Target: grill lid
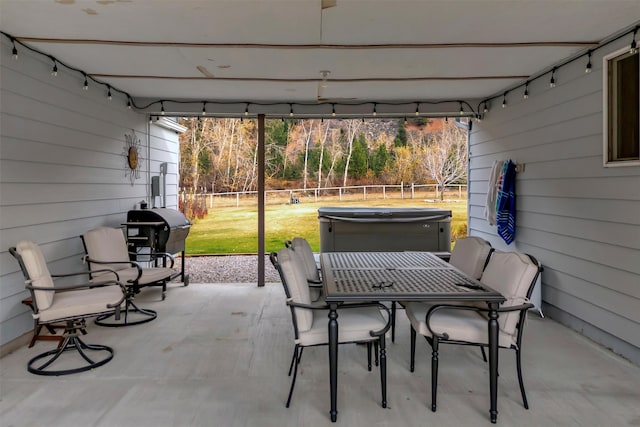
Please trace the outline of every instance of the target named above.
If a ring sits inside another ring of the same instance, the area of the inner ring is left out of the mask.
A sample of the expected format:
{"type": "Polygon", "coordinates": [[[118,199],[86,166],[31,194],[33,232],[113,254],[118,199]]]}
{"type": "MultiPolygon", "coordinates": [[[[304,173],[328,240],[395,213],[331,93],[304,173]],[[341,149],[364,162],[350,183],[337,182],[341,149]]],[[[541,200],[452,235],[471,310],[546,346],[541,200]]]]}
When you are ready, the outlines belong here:
{"type": "Polygon", "coordinates": [[[180,212],[176,210],[167,208],[154,208],[150,209],[132,210],[128,212],[127,219],[128,222],[163,222],[170,228],[188,227],[191,225],[188,219],[180,212]]]}

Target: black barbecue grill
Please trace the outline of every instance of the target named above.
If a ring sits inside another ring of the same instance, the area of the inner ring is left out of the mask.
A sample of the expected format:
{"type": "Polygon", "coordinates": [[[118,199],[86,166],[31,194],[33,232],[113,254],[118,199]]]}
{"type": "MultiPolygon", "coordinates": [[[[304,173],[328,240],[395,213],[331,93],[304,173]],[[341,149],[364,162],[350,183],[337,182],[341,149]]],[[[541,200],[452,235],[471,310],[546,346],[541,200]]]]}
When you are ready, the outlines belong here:
{"type": "Polygon", "coordinates": [[[171,254],[181,253],[181,271],[170,278],[180,277],[184,285],[188,286],[188,277],[185,273],[185,241],[191,226],[190,222],[183,214],[176,210],[165,208],[132,210],[128,212],[126,225],[127,231],[127,239],[130,251],[137,254],[144,254],[146,249],[153,253],[165,252],[171,254]]]}

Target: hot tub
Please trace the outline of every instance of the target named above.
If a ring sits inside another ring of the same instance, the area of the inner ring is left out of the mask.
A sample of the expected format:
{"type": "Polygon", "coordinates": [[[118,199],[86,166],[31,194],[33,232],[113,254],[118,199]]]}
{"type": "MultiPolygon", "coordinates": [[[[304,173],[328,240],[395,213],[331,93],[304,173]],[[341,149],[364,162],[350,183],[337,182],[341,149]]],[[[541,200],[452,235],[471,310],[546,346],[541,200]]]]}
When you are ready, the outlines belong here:
{"type": "Polygon", "coordinates": [[[449,252],[451,238],[450,227],[452,214],[450,210],[445,210],[429,208],[367,208],[345,207],[320,207],[318,213],[320,232],[320,246],[321,252],[396,251],[416,251],[449,252]]]}

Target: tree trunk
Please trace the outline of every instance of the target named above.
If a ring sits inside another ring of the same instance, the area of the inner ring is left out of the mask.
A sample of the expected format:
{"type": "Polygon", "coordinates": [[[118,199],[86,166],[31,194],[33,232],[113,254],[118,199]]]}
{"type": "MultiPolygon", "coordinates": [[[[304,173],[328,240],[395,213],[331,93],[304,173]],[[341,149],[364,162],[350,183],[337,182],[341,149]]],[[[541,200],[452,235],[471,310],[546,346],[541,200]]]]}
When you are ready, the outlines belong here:
{"type": "Polygon", "coordinates": [[[309,128],[308,132],[304,126],[304,120],[301,124],[305,137],[305,150],[304,157],[303,178],[303,187],[306,191],[307,187],[308,169],[308,158],[309,146],[312,135],[313,121],[309,120],[309,128]]]}
{"type": "Polygon", "coordinates": [[[353,144],[354,139],[358,129],[359,129],[359,120],[350,120],[347,128],[348,132],[347,136],[348,140],[348,151],[347,158],[345,163],[345,167],[343,181],[343,187],[347,187],[348,174],[349,166],[352,154],[353,144]]]}
{"type": "Polygon", "coordinates": [[[318,170],[317,189],[321,188],[322,176],[322,169],[325,143],[328,135],[329,129],[330,128],[329,124],[326,124],[326,126],[324,134],[320,141],[320,148],[319,163],[318,170]]]}

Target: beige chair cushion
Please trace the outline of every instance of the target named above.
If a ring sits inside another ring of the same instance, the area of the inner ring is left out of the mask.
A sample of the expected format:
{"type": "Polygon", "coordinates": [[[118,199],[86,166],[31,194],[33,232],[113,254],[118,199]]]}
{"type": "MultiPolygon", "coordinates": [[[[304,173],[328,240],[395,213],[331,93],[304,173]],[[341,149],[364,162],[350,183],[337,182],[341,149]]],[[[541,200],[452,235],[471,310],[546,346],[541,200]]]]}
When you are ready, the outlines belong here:
{"type": "MultiPolygon", "coordinates": [[[[320,282],[321,280],[318,268],[311,248],[307,241],[303,238],[296,237],[292,240],[291,249],[293,249],[293,253],[298,261],[301,265],[305,273],[307,281],[314,283],[320,282]]],[[[320,287],[310,286],[309,290],[311,301],[316,302],[322,297],[322,288],[320,287]]]]}
{"type": "MultiPolygon", "coordinates": [[[[30,241],[21,241],[16,245],[16,250],[21,257],[30,279],[33,286],[37,287],[54,288],[54,283],[48,268],[44,257],[38,245],[30,241]]],[[[34,294],[37,306],[39,310],[46,310],[51,306],[54,296],[54,291],[41,291],[35,290],[34,294]]]]}
{"type": "MultiPolygon", "coordinates": [[[[369,332],[381,330],[385,327],[386,323],[385,319],[377,307],[360,307],[356,308],[343,308],[338,310],[338,325],[339,329],[338,338],[339,343],[352,342],[362,342],[375,340],[378,337],[372,337],[369,332]]],[[[300,333],[296,343],[305,346],[324,344],[328,344],[328,310],[313,310],[313,323],[310,329],[300,333]]]]}
{"type": "Polygon", "coordinates": [[[311,287],[309,288],[310,298],[312,302],[317,302],[321,300],[323,295],[322,288],[320,287],[311,287]]]}
{"type": "Polygon", "coordinates": [[[90,258],[99,261],[106,261],[119,262],[118,264],[91,264],[90,270],[106,269],[119,270],[130,268],[130,264],[121,264],[120,262],[130,262],[128,251],[128,247],[122,230],[117,228],[105,227],[99,227],[83,233],[83,238],[87,253],[90,258]]]}
{"type": "Polygon", "coordinates": [[[115,304],[122,299],[123,295],[120,287],[116,285],[110,285],[102,287],[61,292],[56,293],[51,306],[46,310],[40,311],[39,316],[34,315],[34,317],[38,317],[40,322],[51,322],[60,319],[79,317],[113,311],[115,309],[106,307],[109,304],[115,304]]]}
{"type": "Polygon", "coordinates": [[[292,240],[292,249],[293,249],[303,265],[307,280],[317,282],[321,280],[317,264],[316,263],[314,255],[308,241],[303,238],[297,237],[292,240]]]}
{"type": "MultiPolygon", "coordinates": [[[[520,305],[528,302],[527,295],[529,288],[534,285],[534,280],[537,276],[538,272],[538,266],[527,255],[514,252],[503,252],[495,251],[492,255],[490,260],[481,278],[482,283],[501,293],[507,299],[500,307],[508,307],[516,305],[520,305]]],[[[500,325],[500,329],[506,333],[511,335],[515,333],[517,324],[519,317],[519,311],[512,311],[514,312],[501,313],[498,320],[500,325]]]]}
{"type": "MultiPolygon", "coordinates": [[[[291,298],[293,302],[310,305],[311,301],[307,279],[304,271],[292,249],[288,248],[284,248],[278,251],[277,259],[286,285],[290,293],[291,298]]],[[[311,309],[295,308],[295,312],[298,330],[300,333],[308,330],[312,327],[313,319],[313,314],[311,309]]]]}
{"type": "MultiPolygon", "coordinates": [[[[436,333],[448,333],[449,339],[475,343],[479,343],[488,344],[488,319],[475,311],[459,310],[440,310],[431,317],[431,326],[436,333]]],[[[433,304],[427,304],[419,302],[409,302],[405,307],[405,312],[412,326],[417,333],[424,336],[431,337],[432,335],[427,326],[425,321],[427,312],[433,304]]],[[[516,342],[516,337],[499,329],[499,345],[503,347],[509,347],[516,342]]]]}
{"type": "Polygon", "coordinates": [[[491,251],[491,245],[482,238],[470,236],[472,237],[461,238],[457,240],[449,261],[451,265],[457,268],[469,276],[477,280],[481,278],[488,257],[491,251]]]}

